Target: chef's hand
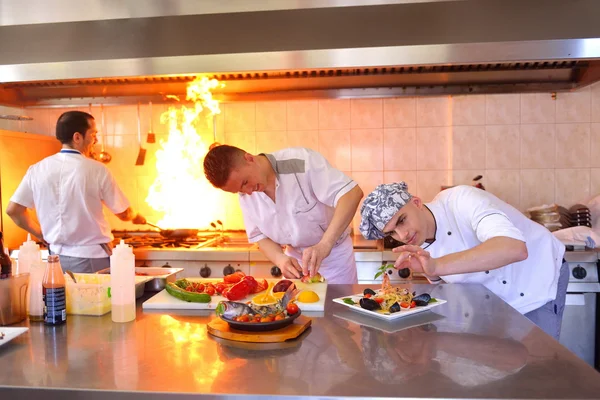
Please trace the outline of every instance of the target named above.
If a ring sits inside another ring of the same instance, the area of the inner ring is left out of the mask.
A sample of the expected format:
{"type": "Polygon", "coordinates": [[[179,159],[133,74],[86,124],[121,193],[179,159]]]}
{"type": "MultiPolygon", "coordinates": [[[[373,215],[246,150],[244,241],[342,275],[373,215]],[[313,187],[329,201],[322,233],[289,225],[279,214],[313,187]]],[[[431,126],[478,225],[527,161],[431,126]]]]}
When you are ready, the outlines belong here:
{"type": "Polygon", "coordinates": [[[132,220],[133,225],[134,224],[138,224],[142,225],[146,224],[146,219],[142,215],[138,213],[132,220]]]}
{"type": "Polygon", "coordinates": [[[293,257],[288,256],[285,254],[281,254],[276,263],[277,267],[281,270],[284,277],[290,279],[300,279],[302,276],[302,269],[297,260],[293,257]]]}
{"type": "Polygon", "coordinates": [[[325,243],[320,242],[313,246],[307,248],[303,250],[302,257],[302,272],[305,277],[310,274],[310,278],[316,275],[320,267],[322,261],[330,254],[331,250],[331,246],[325,243]]]}
{"type": "Polygon", "coordinates": [[[425,251],[421,247],[413,245],[404,245],[393,249],[392,251],[399,254],[394,266],[397,269],[409,268],[414,272],[419,272],[431,277],[435,277],[439,276],[437,269],[438,265],[437,260],[431,256],[429,252],[425,251]]]}

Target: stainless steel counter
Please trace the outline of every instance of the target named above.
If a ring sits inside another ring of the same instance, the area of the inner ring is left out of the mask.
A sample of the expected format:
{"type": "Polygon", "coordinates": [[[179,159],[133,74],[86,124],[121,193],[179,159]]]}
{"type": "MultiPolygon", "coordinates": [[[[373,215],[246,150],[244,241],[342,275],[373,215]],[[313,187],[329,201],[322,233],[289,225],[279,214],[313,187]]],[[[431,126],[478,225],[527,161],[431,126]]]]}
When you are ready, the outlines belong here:
{"type": "MultiPolygon", "coordinates": [[[[160,399],[205,395],[222,398],[275,396],[344,398],[351,397],[385,398],[390,397],[433,398],[599,398],[600,382],[598,373],[532,324],[525,318],[481,285],[414,285],[416,292],[430,291],[434,297],[445,299],[449,302],[430,311],[390,323],[363,316],[329,301],[323,314],[313,316],[313,326],[297,340],[282,344],[248,344],[218,340],[207,334],[205,325],[214,315],[205,313],[191,316],[143,313],[139,303],[136,323],[116,324],[111,322],[110,314],[102,317],[69,316],[67,326],[53,328],[33,323],[29,332],[0,348],[0,398],[7,399],[20,395],[43,395],[45,399],[160,399]]],[[[328,298],[360,292],[362,287],[330,284],[328,298]]]]}

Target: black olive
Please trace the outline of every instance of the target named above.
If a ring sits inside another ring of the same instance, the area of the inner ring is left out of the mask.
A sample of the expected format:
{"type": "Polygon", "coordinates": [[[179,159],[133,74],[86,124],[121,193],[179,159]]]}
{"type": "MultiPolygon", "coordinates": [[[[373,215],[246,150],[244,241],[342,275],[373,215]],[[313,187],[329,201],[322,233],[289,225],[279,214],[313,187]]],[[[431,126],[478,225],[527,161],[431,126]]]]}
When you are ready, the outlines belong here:
{"type": "Polygon", "coordinates": [[[373,289],[368,288],[363,291],[363,295],[365,295],[369,294],[373,296],[376,295],[375,291],[371,290],[373,289]]]}
{"type": "Polygon", "coordinates": [[[368,298],[361,298],[359,302],[360,306],[363,308],[367,310],[373,311],[381,309],[381,308],[380,304],[373,300],[368,298]]]}
{"type": "Polygon", "coordinates": [[[398,302],[395,302],[389,309],[390,313],[392,313],[399,312],[401,309],[400,304],[399,306],[398,302]]]}
{"type": "Polygon", "coordinates": [[[431,296],[429,294],[425,293],[423,294],[422,294],[413,298],[412,300],[414,301],[417,306],[427,306],[430,300],[431,300],[431,296]]]}

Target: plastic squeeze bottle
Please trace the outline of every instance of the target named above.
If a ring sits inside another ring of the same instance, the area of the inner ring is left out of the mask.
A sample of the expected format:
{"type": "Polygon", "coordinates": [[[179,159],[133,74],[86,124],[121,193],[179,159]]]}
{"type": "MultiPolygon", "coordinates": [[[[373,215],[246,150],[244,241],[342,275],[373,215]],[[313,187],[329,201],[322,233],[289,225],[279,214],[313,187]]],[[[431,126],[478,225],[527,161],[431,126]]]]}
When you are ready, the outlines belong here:
{"type": "Polygon", "coordinates": [[[17,273],[30,273],[27,301],[27,309],[31,321],[43,321],[43,309],[44,305],[43,294],[42,281],[44,277],[45,268],[42,262],[40,247],[32,240],[29,233],[26,240],[20,247],[18,255],[17,273]]]}
{"type": "Polygon", "coordinates": [[[121,240],[119,244],[114,248],[110,260],[111,292],[112,322],[127,322],[135,320],[136,314],[135,289],[135,257],[133,253],[132,247],[126,244],[121,240]]]}

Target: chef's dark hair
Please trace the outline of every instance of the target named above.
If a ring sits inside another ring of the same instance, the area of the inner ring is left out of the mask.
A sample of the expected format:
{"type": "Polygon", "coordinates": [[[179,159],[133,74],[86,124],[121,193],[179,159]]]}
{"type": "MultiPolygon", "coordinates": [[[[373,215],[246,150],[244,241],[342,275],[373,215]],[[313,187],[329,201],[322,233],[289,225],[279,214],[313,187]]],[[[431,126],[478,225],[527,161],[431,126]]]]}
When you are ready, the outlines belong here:
{"type": "Polygon", "coordinates": [[[205,157],[203,165],[206,178],[215,188],[222,188],[226,183],[233,169],[237,166],[239,161],[242,159],[246,152],[238,147],[226,145],[219,145],[210,150],[205,157]]]}
{"type": "Polygon", "coordinates": [[[89,119],[94,120],[93,116],[88,113],[80,111],[69,111],[62,114],[58,119],[56,126],[56,137],[61,143],[66,144],[72,143],[74,134],[78,132],[85,137],[85,135],[90,126],[89,119]]]}

